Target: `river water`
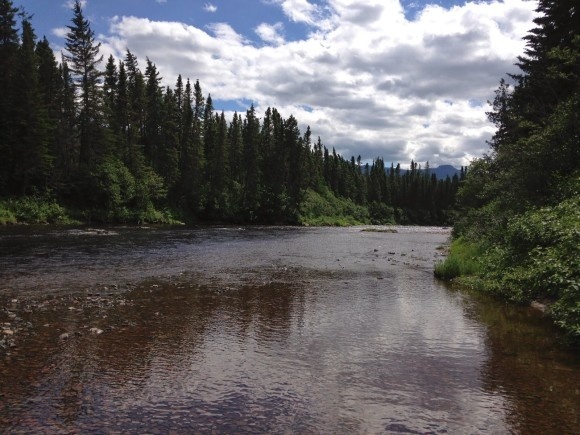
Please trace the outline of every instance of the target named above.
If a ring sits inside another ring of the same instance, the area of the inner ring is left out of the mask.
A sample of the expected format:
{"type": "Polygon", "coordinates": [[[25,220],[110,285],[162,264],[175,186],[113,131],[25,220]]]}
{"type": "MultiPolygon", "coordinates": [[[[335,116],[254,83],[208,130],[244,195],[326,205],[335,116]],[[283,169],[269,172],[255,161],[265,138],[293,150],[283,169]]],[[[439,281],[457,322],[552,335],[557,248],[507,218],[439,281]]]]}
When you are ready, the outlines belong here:
{"type": "Polygon", "coordinates": [[[373,433],[580,433],[580,355],[558,343],[558,336],[541,313],[530,308],[510,306],[446,286],[433,278],[433,265],[443,257],[449,231],[441,228],[262,228],[0,228],[0,433],[302,433],[346,434],[373,433]]]}

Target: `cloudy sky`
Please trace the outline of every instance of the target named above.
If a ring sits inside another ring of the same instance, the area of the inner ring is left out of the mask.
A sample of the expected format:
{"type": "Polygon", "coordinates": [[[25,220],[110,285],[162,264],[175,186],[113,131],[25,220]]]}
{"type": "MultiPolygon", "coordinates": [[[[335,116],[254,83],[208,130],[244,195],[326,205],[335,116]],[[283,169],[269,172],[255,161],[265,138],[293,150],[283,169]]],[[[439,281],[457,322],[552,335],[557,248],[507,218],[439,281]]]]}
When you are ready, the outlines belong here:
{"type": "MultiPolygon", "coordinates": [[[[460,0],[84,0],[84,12],[100,42],[105,59],[111,54],[122,59],[127,49],[137,56],[144,71],[146,56],[157,65],[166,85],[174,87],[178,74],[193,81],[199,79],[204,95],[211,94],[215,107],[228,113],[244,112],[252,102],[261,116],[269,106],[276,107],[285,118],[293,114],[300,123],[303,132],[309,124],[315,139],[318,135],[329,149],[333,147],[347,158],[360,155],[366,161],[380,156],[387,162],[401,162],[405,167],[413,159],[421,163],[463,165],[487,151],[486,142],[494,132],[485,115],[500,79],[516,69],[514,62],[525,46],[521,38],[533,27],[535,1],[525,0],[466,1],[460,0]]],[[[46,36],[57,53],[61,51],[72,14],[67,0],[13,0],[15,6],[21,6],[34,15],[32,22],[38,37],[46,36]]]]}

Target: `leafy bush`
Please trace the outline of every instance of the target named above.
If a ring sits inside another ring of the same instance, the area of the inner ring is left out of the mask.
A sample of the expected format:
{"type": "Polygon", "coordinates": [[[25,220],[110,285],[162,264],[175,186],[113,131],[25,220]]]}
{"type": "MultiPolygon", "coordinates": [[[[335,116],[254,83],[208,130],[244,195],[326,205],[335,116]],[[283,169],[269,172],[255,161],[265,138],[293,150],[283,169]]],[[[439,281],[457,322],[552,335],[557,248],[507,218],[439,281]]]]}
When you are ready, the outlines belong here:
{"type": "Polygon", "coordinates": [[[304,225],[325,226],[344,226],[370,223],[369,213],[367,208],[356,204],[349,199],[337,198],[328,188],[322,188],[319,193],[309,188],[305,194],[304,199],[301,205],[299,217],[299,223],[304,225]]]}
{"type": "Polygon", "coordinates": [[[2,201],[1,203],[0,201],[0,225],[14,224],[17,223],[16,217],[13,212],[9,209],[7,203],[2,201]]]}
{"type": "Polygon", "coordinates": [[[395,223],[395,211],[393,207],[381,202],[374,202],[369,205],[369,211],[372,223],[379,225],[386,225],[395,223]]]}
{"type": "Polygon", "coordinates": [[[461,282],[468,282],[491,294],[497,295],[519,303],[528,303],[534,300],[551,301],[551,312],[556,323],[573,336],[580,337],[580,196],[576,196],[563,201],[554,207],[545,207],[529,211],[521,215],[510,219],[501,243],[495,242],[492,248],[488,249],[478,257],[477,268],[472,270],[477,276],[476,280],[463,278],[469,271],[463,270],[461,264],[464,258],[470,255],[463,250],[464,241],[461,237],[453,243],[449,257],[445,262],[436,266],[436,275],[447,279],[462,275],[461,282]]]}
{"type": "Polygon", "coordinates": [[[70,222],[65,209],[54,201],[54,199],[34,196],[27,196],[16,199],[10,199],[0,203],[0,224],[17,223],[45,224],[50,223],[66,223],[70,222]]]}
{"type": "Polygon", "coordinates": [[[127,206],[135,197],[137,188],[136,182],[129,170],[119,159],[109,159],[98,166],[91,175],[91,189],[93,193],[93,207],[97,209],[103,209],[108,211],[113,214],[120,212],[122,208],[127,206]]]}
{"type": "Polygon", "coordinates": [[[573,334],[580,335],[580,196],[576,196],[555,206],[530,211],[510,222],[506,238],[507,246],[506,253],[499,264],[507,264],[510,268],[510,275],[518,277],[513,287],[522,294],[523,300],[546,299],[554,301],[552,309],[556,322],[573,334]]]}

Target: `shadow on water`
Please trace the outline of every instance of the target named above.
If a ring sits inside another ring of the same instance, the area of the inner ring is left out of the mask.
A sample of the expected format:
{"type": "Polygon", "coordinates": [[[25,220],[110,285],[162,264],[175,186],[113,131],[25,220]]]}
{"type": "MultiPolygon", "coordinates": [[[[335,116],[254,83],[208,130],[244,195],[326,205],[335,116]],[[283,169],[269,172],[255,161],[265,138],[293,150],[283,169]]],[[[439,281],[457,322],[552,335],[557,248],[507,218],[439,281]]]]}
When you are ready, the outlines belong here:
{"type": "Polygon", "coordinates": [[[485,387],[491,393],[503,396],[508,400],[507,421],[511,429],[518,433],[571,433],[577,433],[580,429],[580,355],[577,348],[570,348],[562,343],[562,337],[546,315],[534,308],[511,305],[463,289],[461,298],[467,315],[486,326],[486,338],[485,342],[489,356],[481,372],[485,387]]]}
{"type": "Polygon", "coordinates": [[[0,241],[4,246],[13,244],[15,257],[0,259],[10,270],[2,272],[4,285],[12,290],[2,292],[0,316],[0,432],[19,433],[163,432],[241,433],[575,433],[579,427],[580,393],[580,361],[577,354],[558,346],[556,333],[541,315],[525,308],[508,306],[479,296],[450,289],[433,279],[431,268],[448,233],[434,230],[402,230],[398,233],[365,234],[356,229],[284,229],[132,230],[109,233],[49,235],[38,244],[16,234],[0,241]],[[40,295],[36,282],[55,281],[69,291],[54,292],[52,286],[40,295]],[[129,274],[134,283],[123,288],[95,283],[122,282],[129,274]],[[65,274],[53,272],[52,267],[61,264],[74,284],[66,288],[65,274]]]}

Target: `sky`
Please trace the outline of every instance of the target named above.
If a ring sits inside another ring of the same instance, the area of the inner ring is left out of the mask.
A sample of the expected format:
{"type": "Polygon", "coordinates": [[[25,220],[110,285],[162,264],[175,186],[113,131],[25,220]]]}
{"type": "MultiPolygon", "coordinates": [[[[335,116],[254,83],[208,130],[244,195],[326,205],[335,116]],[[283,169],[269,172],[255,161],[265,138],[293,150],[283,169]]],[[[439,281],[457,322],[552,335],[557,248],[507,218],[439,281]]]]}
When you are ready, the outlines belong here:
{"type": "MultiPolygon", "coordinates": [[[[489,150],[487,143],[494,131],[485,114],[501,78],[518,71],[515,63],[525,48],[524,37],[534,24],[536,2],[528,0],[139,0],[83,0],[83,11],[100,43],[105,60],[111,55],[121,60],[129,49],[137,57],[142,71],[147,57],[156,65],[163,79],[162,85],[174,87],[180,73],[184,79],[199,80],[204,96],[211,95],[215,108],[230,117],[234,111],[244,114],[252,103],[261,117],[268,107],[276,107],[285,119],[294,114],[303,133],[309,125],[314,139],[320,136],[324,145],[348,158],[355,155],[368,162],[377,157],[407,167],[411,160],[434,167],[444,164],[464,166],[489,150]]],[[[58,59],[64,47],[67,28],[72,19],[71,0],[13,0],[14,6],[21,6],[33,16],[32,23],[38,38],[47,37],[58,59]]]]}

